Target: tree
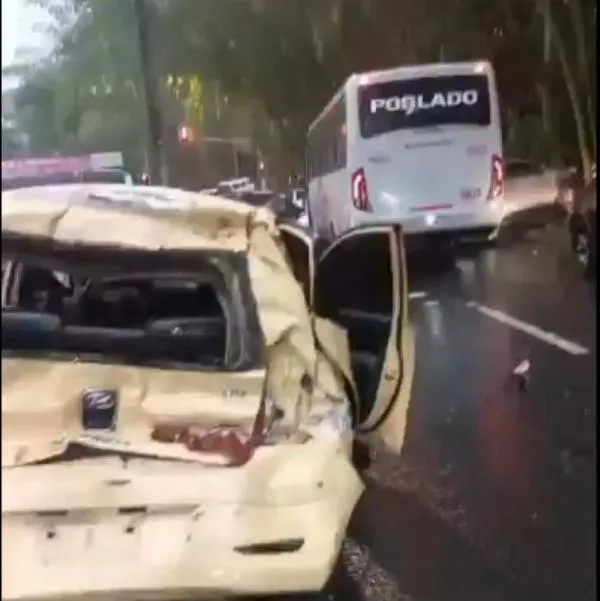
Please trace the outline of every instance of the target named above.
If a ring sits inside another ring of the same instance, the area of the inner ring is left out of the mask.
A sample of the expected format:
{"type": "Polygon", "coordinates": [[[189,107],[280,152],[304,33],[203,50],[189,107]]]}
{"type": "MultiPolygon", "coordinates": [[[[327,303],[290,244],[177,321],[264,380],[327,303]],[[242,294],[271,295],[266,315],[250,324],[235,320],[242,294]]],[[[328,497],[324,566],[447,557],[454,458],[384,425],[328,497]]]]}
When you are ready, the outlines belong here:
{"type": "MultiPolygon", "coordinates": [[[[582,167],[586,180],[590,178],[592,165],[596,156],[596,137],[595,88],[591,84],[595,71],[590,50],[590,44],[592,37],[595,47],[595,28],[587,30],[584,20],[584,6],[581,0],[565,0],[561,3],[544,0],[536,0],[539,13],[546,22],[570,104],[576,133],[582,167]],[[558,23],[563,23],[562,29],[558,23]]],[[[595,20],[595,1],[593,5],[593,14],[591,2],[587,2],[587,18],[595,20]]],[[[595,60],[595,48],[592,56],[595,60]]]]}
{"type": "Polygon", "coordinates": [[[19,136],[17,131],[11,127],[5,127],[3,124],[2,129],[2,159],[9,159],[14,157],[20,153],[22,149],[22,141],[19,136]]]}
{"type": "MultiPolygon", "coordinates": [[[[183,120],[211,136],[248,137],[284,169],[301,166],[306,128],[326,101],[352,72],[437,60],[490,59],[494,64],[505,116],[508,152],[528,151],[546,160],[576,155],[585,166],[596,153],[596,93],[595,88],[596,0],[360,0],[154,0],[157,16],[152,33],[156,50],[168,139],[175,146],[177,125],[183,120]]],[[[39,147],[96,147],[100,144],[121,144],[139,156],[145,128],[140,112],[140,66],[130,0],[37,0],[53,14],[57,48],[51,60],[26,81],[24,94],[38,101],[26,103],[28,128],[42,128],[32,138],[39,147]]]]}
{"type": "Polygon", "coordinates": [[[32,67],[22,75],[22,84],[16,99],[16,113],[22,129],[28,134],[32,153],[41,154],[60,152],[90,152],[112,150],[122,150],[132,163],[140,165],[143,154],[141,142],[144,123],[139,111],[140,91],[137,61],[137,45],[130,31],[133,21],[133,13],[129,3],[112,0],[89,2],[82,0],[49,0],[36,3],[43,5],[53,17],[50,28],[55,37],[55,49],[48,60],[32,67]]]}

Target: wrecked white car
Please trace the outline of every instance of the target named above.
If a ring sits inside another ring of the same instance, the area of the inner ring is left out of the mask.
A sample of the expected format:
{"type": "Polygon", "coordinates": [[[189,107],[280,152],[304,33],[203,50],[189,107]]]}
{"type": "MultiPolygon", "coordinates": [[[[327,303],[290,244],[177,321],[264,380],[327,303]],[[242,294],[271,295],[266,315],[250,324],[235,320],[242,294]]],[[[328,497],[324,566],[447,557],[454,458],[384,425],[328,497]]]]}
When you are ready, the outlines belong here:
{"type": "Polygon", "coordinates": [[[317,591],[325,587],[340,550],[349,520],[363,487],[350,456],[354,435],[378,435],[395,452],[402,448],[414,366],[413,337],[408,323],[402,236],[398,226],[376,225],[347,233],[316,257],[310,237],[291,226],[277,225],[271,211],[220,198],[164,188],[92,184],[11,190],[2,195],[2,600],[79,599],[108,600],[193,599],[317,591]]]}

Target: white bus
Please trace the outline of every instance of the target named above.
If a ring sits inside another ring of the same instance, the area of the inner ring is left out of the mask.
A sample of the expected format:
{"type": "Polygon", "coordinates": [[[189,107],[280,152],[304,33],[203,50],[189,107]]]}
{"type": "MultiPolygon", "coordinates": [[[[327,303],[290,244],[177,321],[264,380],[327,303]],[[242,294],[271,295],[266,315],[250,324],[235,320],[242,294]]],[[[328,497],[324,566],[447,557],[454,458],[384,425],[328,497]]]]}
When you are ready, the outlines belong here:
{"type": "Polygon", "coordinates": [[[503,213],[504,174],[499,104],[493,69],[489,62],[471,62],[419,65],[353,75],[348,79],[309,128],[307,139],[307,165],[309,218],[313,231],[326,239],[366,222],[401,222],[407,234],[431,233],[444,240],[465,236],[486,238],[499,226],[503,213]]]}

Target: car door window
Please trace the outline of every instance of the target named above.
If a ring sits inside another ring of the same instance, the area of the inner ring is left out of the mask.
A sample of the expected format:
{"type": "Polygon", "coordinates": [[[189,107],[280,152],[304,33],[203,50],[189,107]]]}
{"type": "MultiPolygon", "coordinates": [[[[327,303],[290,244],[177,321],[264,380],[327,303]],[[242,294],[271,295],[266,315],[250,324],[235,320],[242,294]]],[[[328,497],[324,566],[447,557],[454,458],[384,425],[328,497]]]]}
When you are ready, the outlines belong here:
{"type": "Polygon", "coordinates": [[[309,234],[299,228],[287,223],[281,223],[279,226],[279,231],[287,253],[295,277],[302,287],[307,305],[312,308],[313,300],[314,260],[314,253],[313,242],[309,234]]]}

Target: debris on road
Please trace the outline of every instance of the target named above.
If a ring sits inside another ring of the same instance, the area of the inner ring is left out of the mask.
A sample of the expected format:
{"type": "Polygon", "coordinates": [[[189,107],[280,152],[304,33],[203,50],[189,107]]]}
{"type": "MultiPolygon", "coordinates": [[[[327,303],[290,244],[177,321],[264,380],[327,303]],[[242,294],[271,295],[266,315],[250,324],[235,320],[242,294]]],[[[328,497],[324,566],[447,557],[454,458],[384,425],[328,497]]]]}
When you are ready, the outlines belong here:
{"type": "Polygon", "coordinates": [[[524,359],[513,369],[512,374],[517,378],[519,390],[524,393],[528,385],[529,381],[529,376],[531,364],[529,359],[524,359]]]}

